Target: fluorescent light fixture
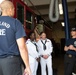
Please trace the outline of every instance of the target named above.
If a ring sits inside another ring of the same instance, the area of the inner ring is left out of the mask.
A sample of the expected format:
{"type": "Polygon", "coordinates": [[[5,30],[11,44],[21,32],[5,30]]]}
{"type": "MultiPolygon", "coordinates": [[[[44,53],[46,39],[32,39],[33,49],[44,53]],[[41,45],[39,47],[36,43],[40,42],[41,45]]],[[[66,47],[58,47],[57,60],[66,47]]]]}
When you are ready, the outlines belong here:
{"type": "Polygon", "coordinates": [[[63,10],[61,2],[59,5],[59,12],[62,16],[63,13],[63,10]]]}
{"type": "Polygon", "coordinates": [[[0,0],[0,4],[1,3],[5,0],[0,0]]]}
{"type": "Polygon", "coordinates": [[[62,26],[64,27],[65,26],[64,22],[61,22],[62,26]]]}

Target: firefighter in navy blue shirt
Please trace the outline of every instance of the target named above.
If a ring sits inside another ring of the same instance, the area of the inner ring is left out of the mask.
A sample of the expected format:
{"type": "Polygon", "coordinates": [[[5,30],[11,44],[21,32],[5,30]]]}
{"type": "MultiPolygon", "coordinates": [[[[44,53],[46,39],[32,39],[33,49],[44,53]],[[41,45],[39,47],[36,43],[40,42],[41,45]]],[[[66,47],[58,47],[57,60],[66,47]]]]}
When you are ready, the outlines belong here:
{"type": "Polygon", "coordinates": [[[26,65],[26,70],[25,68],[24,73],[26,73],[28,75],[32,74],[31,73],[29,65],[28,53],[25,43],[24,35],[25,37],[26,35],[21,23],[17,20],[11,17],[14,16],[14,6],[12,2],[10,1],[6,1],[8,0],[4,1],[0,4],[0,5],[2,12],[2,16],[0,16],[0,75],[22,75],[22,71],[21,66],[20,55],[23,60],[25,65],[26,65]]]}
{"type": "Polygon", "coordinates": [[[64,70],[64,75],[72,75],[73,69],[76,62],[76,28],[74,27],[72,28],[71,29],[71,37],[73,38],[68,39],[66,42],[64,49],[66,52],[64,60],[65,66],[64,68],[65,72],[64,70]]]}

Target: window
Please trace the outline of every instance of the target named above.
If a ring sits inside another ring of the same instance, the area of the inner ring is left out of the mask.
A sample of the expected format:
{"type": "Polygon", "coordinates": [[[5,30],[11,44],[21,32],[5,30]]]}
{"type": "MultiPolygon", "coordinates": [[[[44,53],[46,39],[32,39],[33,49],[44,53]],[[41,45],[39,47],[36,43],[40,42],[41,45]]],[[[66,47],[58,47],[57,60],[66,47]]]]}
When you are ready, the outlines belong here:
{"type": "Polygon", "coordinates": [[[27,10],[26,13],[26,28],[30,30],[33,30],[34,26],[34,18],[31,12],[27,10]]]}
{"type": "Polygon", "coordinates": [[[21,23],[24,24],[24,6],[20,5],[22,4],[17,3],[17,19],[20,20],[21,23]]]}

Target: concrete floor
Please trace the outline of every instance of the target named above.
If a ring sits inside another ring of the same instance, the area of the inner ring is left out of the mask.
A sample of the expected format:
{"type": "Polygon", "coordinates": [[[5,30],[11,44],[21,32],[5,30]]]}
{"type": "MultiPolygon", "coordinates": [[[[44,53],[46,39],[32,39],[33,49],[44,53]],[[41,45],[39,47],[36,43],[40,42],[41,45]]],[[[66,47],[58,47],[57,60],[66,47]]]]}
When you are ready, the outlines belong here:
{"type": "MultiPolygon", "coordinates": [[[[64,75],[64,56],[60,56],[56,57],[53,57],[52,61],[53,59],[52,63],[53,61],[52,65],[53,63],[53,68],[54,74],[52,75],[64,75]]],[[[41,72],[39,67],[37,75],[41,75],[41,72]]]]}
{"type": "Polygon", "coordinates": [[[53,68],[56,69],[57,69],[57,75],[64,75],[64,56],[61,56],[53,58],[53,68]]]}
{"type": "MultiPolygon", "coordinates": [[[[64,56],[59,56],[57,57],[53,57],[53,59],[52,63],[53,61],[52,65],[53,63],[53,68],[54,72],[57,72],[57,74],[52,74],[55,75],[64,75],[64,56]]],[[[40,67],[39,67],[37,75],[41,75],[41,72],[40,67]]]]}

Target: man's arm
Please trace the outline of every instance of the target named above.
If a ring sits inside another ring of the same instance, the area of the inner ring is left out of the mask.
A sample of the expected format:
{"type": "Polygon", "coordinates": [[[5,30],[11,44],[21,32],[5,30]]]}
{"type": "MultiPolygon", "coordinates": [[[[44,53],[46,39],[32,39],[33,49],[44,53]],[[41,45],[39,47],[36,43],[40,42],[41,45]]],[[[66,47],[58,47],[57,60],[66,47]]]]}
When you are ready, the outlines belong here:
{"type": "Polygon", "coordinates": [[[53,51],[53,46],[51,41],[49,40],[48,44],[49,42],[48,46],[48,50],[47,50],[44,52],[48,54],[46,55],[51,55],[51,54],[53,51]]]}
{"type": "Polygon", "coordinates": [[[25,39],[24,38],[20,38],[16,40],[18,41],[17,42],[19,49],[21,57],[26,67],[26,70],[29,75],[30,75],[31,71],[30,72],[29,61],[27,48],[25,44],[25,39]]]}
{"type": "Polygon", "coordinates": [[[73,50],[76,51],[76,48],[74,46],[73,50]]]}
{"type": "Polygon", "coordinates": [[[65,46],[64,49],[65,51],[72,50],[76,51],[76,48],[72,45],[68,46],[70,47],[65,46]]]}
{"type": "Polygon", "coordinates": [[[68,51],[69,49],[69,47],[65,46],[64,49],[64,51],[68,51]]]}
{"type": "Polygon", "coordinates": [[[75,48],[72,44],[71,46],[70,44],[69,49],[72,50],[76,51],[76,46],[75,48]]]}

